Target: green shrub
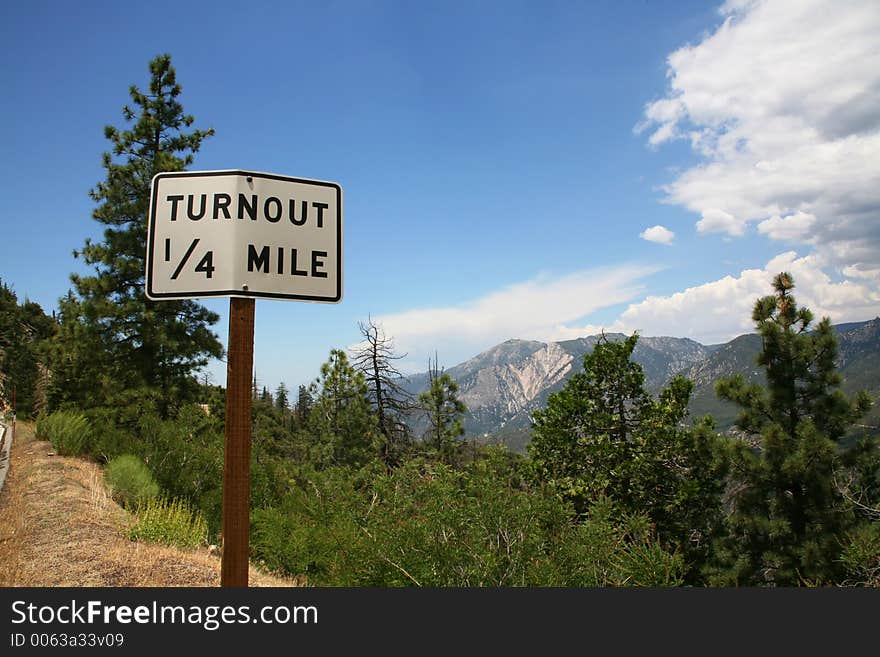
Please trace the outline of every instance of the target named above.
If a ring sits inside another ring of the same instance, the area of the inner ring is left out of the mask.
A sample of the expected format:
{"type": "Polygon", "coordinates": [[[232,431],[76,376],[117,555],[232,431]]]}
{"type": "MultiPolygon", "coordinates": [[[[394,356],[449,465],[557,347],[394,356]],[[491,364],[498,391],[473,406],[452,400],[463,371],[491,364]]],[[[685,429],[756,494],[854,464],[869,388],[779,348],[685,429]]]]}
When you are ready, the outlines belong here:
{"type": "Polygon", "coordinates": [[[169,500],[162,498],[153,498],[138,508],[136,524],[129,530],[129,539],[161,543],[181,548],[194,548],[205,543],[208,530],[206,521],[198,511],[192,511],[182,500],[169,500]]]}
{"type": "Polygon", "coordinates": [[[841,560],[846,570],[848,578],[844,583],[850,585],[880,587],[880,521],[876,521],[863,523],[850,533],[841,556],[841,560]]]}
{"type": "Polygon", "coordinates": [[[137,454],[142,447],[142,443],[132,430],[117,426],[107,414],[101,408],[99,411],[93,410],[89,413],[89,418],[92,428],[91,436],[90,453],[98,462],[105,463],[122,454],[137,454]]]}
{"type": "Polygon", "coordinates": [[[76,456],[85,452],[91,437],[91,426],[83,414],[72,411],[57,411],[49,415],[43,415],[38,418],[36,425],[36,433],[38,438],[50,441],[57,453],[66,456],[76,456]]]}
{"type": "MultiPolygon", "coordinates": [[[[154,413],[144,413],[139,418],[135,430],[139,443],[138,451],[150,465],[150,469],[165,495],[185,501],[202,512],[212,532],[219,532],[221,520],[220,503],[222,488],[224,453],[224,437],[222,421],[208,415],[196,405],[185,405],[173,417],[164,420],[154,413]]],[[[258,503],[257,496],[252,493],[253,503],[258,503]]],[[[258,449],[254,447],[254,456],[258,455],[258,449]]]]}
{"type": "Polygon", "coordinates": [[[573,522],[570,508],[555,496],[522,487],[500,458],[491,457],[461,472],[440,464],[410,461],[391,473],[377,472],[355,474],[329,470],[311,473],[287,499],[283,507],[255,511],[252,518],[252,554],[272,569],[306,577],[311,584],[322,586],[648,586],[674,586],[682,583],[683,559],[662,548],[647,517],[621,515],[607,500],[591,509],[585,521],[573,522]]]}
{"type": "Polygon", "coordinates": [[[354,581],[351,572],[358,562],[366,558],[365,535],[354,519],[361,513],[362,499],[352,484],[352,480],[341,468],[307,473],[302,484],[307,489],[294,488],[285,499],[284,507],[256,509],[251,513],[251,543],[253,555],[269,569],[278,572],[307,577],[310,582],[317,585],[345,585],[345,581],[354,581]]]}
{"type": "Polygon", "coordinates": [[[589,509],[587,516],[574,527],[572,533],[560,547],[556,557],[565,573],[565,585],[583,587],[629,586],[668,587],[683,585],[685,563],[680,553],[669,553],[658,541],[648,518],[643,515],[621,515],[610,499],[601,496],[589,509]]]}
{"type": "Polygon", "coordinates": [[[145,464],[136,456],[129,454],[125,454],[112,459],[105,468],[105,476],[112,491],[113,498],[127,508],[135,508],[153,498],[157,497],[159,493],[159,488],[145,464]]]}

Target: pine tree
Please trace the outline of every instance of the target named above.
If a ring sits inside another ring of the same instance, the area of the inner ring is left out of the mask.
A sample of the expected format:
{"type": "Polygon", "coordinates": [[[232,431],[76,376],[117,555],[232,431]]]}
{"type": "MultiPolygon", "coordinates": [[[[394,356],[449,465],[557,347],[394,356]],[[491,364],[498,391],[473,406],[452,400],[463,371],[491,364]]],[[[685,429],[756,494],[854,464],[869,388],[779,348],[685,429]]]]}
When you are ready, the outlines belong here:
{"type": "Polygon", "coordinates": [[[574,504],[577,511],[583,512],[601,495],[610,496],[620,504],[629,501],[629,484],[624,475],[625,466],[632,461],[635,449],[635,435],[651,411],[651,401],[644,389],[644,376],[641,366],[630,359],[639,337],[635,334],[621,342],[611,342],[603,336],[592,351],[583,357],[584,370],[573,375],[562,390],[549,396],[546,408],[533,413],[532,439],[528,447],[532,465],[539,479],[546,482],[574,504]]]}
{"type": "Polygon", "coordinates": [[[840,559],[842,538],[855,519],[835,482],[851,449],[840,443],[848,428],[870,408],[870,400],[865,392],[850,400],[839,389],[841,378],[836,369],[837,341],[828,318],[823,318],[813,331],[809,329],[814,317],[808,309],[798,307],[791,292],[795,285],[790,274],[782,272],[773,279],[774,295],[757,300],[752,317],[763,342],[758,362],[766,374],[766,386],[746,383],[741,375],[721,380],[716,384],[717,395],[741,407],[737,425],[752,441],[738,444],[733,449],[732,513],[729,520],[730,538],[725,545],[727,570],[720,579],[725,583],[789,585],[837,582],[843,573],[840,559]]]}
{"type": "MultiPolygon", "coordinates": [[[[99,359],[109,368],[101,378],[110,383],[110,389],[90,391],[105,398],[120,388],[146,387],[159,390],[166,414],[174,402],[191,397],[197,388],[191,374],[213,357],[221,357],[222,347],[210,328],[219,317],[193,301],[148,301],[144,293],[146,226],[152,177],[159,172],[180,171],[191,164],[204,139],[213,134],[213,129],[185,131],[193,124],[193,117],[185,113],[178,99],[181,89],[169,55],[162,55],[149,62],[151,78],[148,91],[143,92],[133,85],[130,90],[132,104],[123,108],[123,119],[134,124],[129,129],[105,128],[105,136],[112,144],[112,153],[105,153],[102,159],[107,178],[91,191],[91,197],[98,205],[92,216],[106,228],[101,243],[87,240],[81,254],[87,264],[96,266],[94,276],[71,275],[82,306],[80,310],[67,309],[68,316],[93,325],[94,337],[108,357],[99,359]]],[[[76,345],[67,344],[75,353],[76,345]]]]}
{"type": "Polygon", "coordinates": [[[0,281],[0,397],[5,398],[6,403],[11,405],[14,397],[17,412],[24,416],[39,412],[41,405],[41,385],[45,383],[45,365],[47,345],[55,330],[55,322],[45,314],[39,304],[26,300],[19,304],[17,294],[0,281]]]}
{"type": "Polygon", "coordinates": [[[313,400],[308,386],[301,384],[298,389],[297,400],[295,406],[295,415],[297,423],[301,426],[308,420],[311,410],[313,404],[313,400]]]}
{"type": "Polygon", "coordinates": [[[368,397],[368,389],[362,373],[356,371],[349,362],[344,351],[333,349],[328,360],[321,367],[321,374],[313,386],[314,400],[307,423],[315,443],[314,461],[319,465],[346,465],[356,467],[364,465],[376,455],[377,425],[368,397]]]}
{"type": "Polygon", "coordinates": [[[692,569],[691,579],[708,558],[711,543],[721,528],[721,498],[724,463],[709,419],[692,429],[683,425],[693,383],[677,376],[654,399],[645,391],[643,367],[631,359],[639,337],[635,334],[617,343],[602,336],[592,352],[583,356],[584,370],[573,375],[561,390],[550,395],[546,407],[533,413],[532,439],[528,447],[533,479],[570,502],[577,513],[585,513],[599,498],[608,497],[624,512],[648,514],[663,539],[672,542],[684,552],[692,569]]]}
{"type": "Polygon", "coordinates": [[[466,411],[466,406],[458,397],[458,385],[448,374],[439,370],[436,359],[428,368],[429,386],[418,398],[428,422],[428,429],[424,438],[437,452],[443,461],[449,461],[453,455],[459,438],[464,435],[463,416],[466,411]]]}
{"type": "Polygon", "coordinates": [[[289,409],[289,393],[287,388],[283,381],[282,381],[277,388],[275,394],[275,407],[284,413],[289,409]]]}
{"type": "Polygon", "coordinates": [[[51,410],[68,406],[84,409],[94,406],[98,398],[108,394],[99,392],[111,389],[112,383],[109,373],[114,367],[111,355],[106,351],[98,325],[86,315],[87,308],[70,292],[59,300],[58,325],[55,339],[49,349],[49,360],[51,375],[47,401],[51,410]]]}

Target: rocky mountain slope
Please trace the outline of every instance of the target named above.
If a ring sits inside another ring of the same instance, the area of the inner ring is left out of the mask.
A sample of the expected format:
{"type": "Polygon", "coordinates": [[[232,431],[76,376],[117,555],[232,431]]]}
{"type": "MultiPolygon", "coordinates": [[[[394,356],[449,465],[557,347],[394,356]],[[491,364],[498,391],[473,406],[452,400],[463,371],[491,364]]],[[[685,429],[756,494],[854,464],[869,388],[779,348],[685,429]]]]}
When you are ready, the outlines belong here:
{"type": "MultiPolygon", "coordinates": [[[[594,348],[600,336],[589,336],[573,340],[547,343],[512,339],[493,347],[462,363],[445,371],[459,384],[461,398],[469,409],[465,421],[467,436],[481,440],[505,442],[512,449],[522,450],[527,442],[531,412],[545,405],[549,394],[561,388],[572,373],[581,369],[583,356],[594,348]]],[[[690,339],[669,337],[641,337],[633,354],[634,360],[643,366],[648,389],[655,393],[673,376],[680,374],[695,382],[690,411],[695,417],[711,413],[721,429],[730,428],[735,418],[737,409],[715,397],[714,382],[721,377],[739,373],[751,380],[760,381],[763,376],[755,361],[762,342],[757,334],[740,336],[722,345],[703,345],[690,339]]],[[[846,391],[865,389],[880,397],[880,318],[869,321],[836,326],[840,341],[840,367],[846,391]]],[[[427,387],[427,374],[410,376],[407,388],[416,394],[427,387]]],[[[875,408],[867,424],[876,425],[880,411],[875,408]]],[[[623,334],[606,334],[610,340],[623,340],[623,334]]],[[[418,434],[422,427],[417,419],[414,428],[418,434]]]]}

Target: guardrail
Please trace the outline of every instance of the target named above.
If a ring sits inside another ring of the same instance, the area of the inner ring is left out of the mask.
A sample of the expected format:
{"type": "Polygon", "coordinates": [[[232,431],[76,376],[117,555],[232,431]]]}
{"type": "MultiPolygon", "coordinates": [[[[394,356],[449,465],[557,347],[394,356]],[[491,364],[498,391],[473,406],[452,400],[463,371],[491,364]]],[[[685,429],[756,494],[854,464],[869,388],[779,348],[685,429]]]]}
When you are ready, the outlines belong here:
{"type": "MultiPolygon", "coordinates": [[[[14,436],[14,432],[7,425],[0,423],[0,491],[2,491],[3,485],[10,465],[11,447],[12,441],[14,436]]],[[[13,424],[14,427],[14,419],[13,424]]]]}

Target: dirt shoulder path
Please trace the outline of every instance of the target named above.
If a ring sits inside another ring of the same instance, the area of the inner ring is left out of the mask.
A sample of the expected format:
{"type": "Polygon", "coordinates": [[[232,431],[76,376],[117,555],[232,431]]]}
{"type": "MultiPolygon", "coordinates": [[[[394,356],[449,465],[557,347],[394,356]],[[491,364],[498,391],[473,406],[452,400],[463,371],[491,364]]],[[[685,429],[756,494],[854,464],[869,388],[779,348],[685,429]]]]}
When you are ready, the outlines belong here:
{"type": "MultiPolygon", "coordinates": [[[[0,586],[109,586],[118,587],[141,586],[220,586],[220,560],[203,549],[185,551],[149,543],[133,542],[124,537],[123,531],[134,519],[108,496],[100,466],[86,460],[57,456],[49,443],[35,439],[32,425],[19,421],[12,449],[11,465],[0,499],[0,586]]],[[[251,567],[250,586],[294,586],[295,582],[260,573],[251,567]]]]}

